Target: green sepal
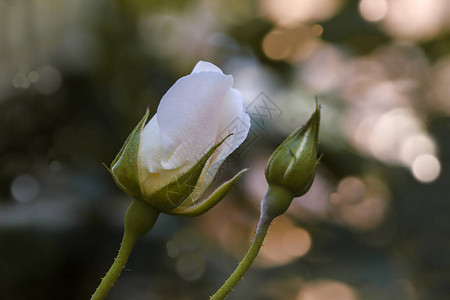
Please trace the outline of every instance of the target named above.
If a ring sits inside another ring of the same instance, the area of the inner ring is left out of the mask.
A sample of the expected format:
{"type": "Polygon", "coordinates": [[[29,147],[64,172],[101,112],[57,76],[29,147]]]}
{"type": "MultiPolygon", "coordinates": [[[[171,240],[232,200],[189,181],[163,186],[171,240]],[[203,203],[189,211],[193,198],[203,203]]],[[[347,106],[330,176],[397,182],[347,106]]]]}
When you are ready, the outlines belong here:
{"type": "Polygon", "coordinates": [[[191,206],[184,207],[183,203],[178,206],[172,210],[169,214],[174,215],[187,216],[191,217],[198,216],[203,214],[209,210],[222,200],[225,195],[232,189],[235,184],[239,179],[248,169],[248,168],[242,170],[238,173],[231,179],[223,184],[219,187],[207,198],[194,204],[190,203],[186,203],[191,206]]]}
{"type": "Polygon", "coordinates": [[[144,199],[146,201],[156,208],[165,213],[169,213],[175,208],[179,206],[194,190],[204,167],[208,160],[214,152],[231,134],[212,147],[210,149],[197,163],[188,170],[163,187],[156,191],[148,197],[144,199]]]}
{"type": "Polygon", "coordinates": [[[104,163],[102,163],[102,164],[112,176],[114,180],[119,187],[121,189],[127,193],[128,194],[130,194],[122,184],[117,180],[115,176],[112,172],[110,168],[104,163]]]}
{"type": "Polygon", "coordinates": [[[111,169],[109,170],[118,186],[127,193],[137,198],[142,198],[142,197],[138,164],[139,164],[138,160],[141,135],[149,115],[149,109],[147,108],[145,115],[130,134],[116,157],[111,164],[111,169]]]}

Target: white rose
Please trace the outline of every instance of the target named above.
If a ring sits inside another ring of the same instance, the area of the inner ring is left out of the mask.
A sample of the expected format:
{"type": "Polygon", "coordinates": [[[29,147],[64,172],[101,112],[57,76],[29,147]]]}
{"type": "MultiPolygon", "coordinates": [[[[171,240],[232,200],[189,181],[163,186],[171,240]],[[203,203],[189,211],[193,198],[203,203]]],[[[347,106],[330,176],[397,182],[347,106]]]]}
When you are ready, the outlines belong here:
{"type": "MultiPolygon", "coordinates": [[[[144,126],[148,113],[132,133],[122,149],[112,164],[111,172],[118,185],[127,192],[154,205],[159,209],[169,213],[167,206],[161,205],[159,200],[152,199],[152,195],[169,184],[174,182],[193,168],[206,153],[215,145],[231,134],[212,154],[202,166],[201,173],[196,179],[195,187],[184,200],[194,203],[211,183],[218,169],[227,156],[233,152],[245,139],[250,128],[250,117],[245,111],[242,94],[237,90],[232,88],[233,82],[233,76],[224,74],[217,66],[207,62],[199,61],[195,67],[192,73],[179,79],[168,91],[163,97],[158,107],[157,112],[148,123],[144,126]]],[[[239,176],[241,171],[233,180],[239,176]]]]}

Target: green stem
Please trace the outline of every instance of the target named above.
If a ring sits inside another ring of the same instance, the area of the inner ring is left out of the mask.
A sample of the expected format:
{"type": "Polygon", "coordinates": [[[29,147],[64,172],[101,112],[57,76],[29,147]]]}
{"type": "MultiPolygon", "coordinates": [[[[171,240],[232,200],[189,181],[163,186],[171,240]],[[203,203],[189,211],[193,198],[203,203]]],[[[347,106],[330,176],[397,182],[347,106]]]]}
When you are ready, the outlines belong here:
{"type": "Polygon", "coordinates": [[[138,237],[134,235],[127,234],[125,231],[119,252],[113,264],[106,275],[102,280],[100,284],[91,299],[92,300],[103,300],[113,286],[115,282],[119,276],[127,261],[131,251],[136,243],[138,237]]]}
{"type": "Polygon", "coordinates": [[[117,256],[113,264],[93,295],[92,295],[91,300],[103,300],[115,283],[125,265],[132,250],[138,238],[151,230],[155,223],[160,212],[155,210],[147,203],[141,200],[135,199],[131,204],[126,213],[125,220],[125,227],[123,239],[117,256]]]}
{"type": "Polygon", "coordinates": [[[237,284],[243,277],[246,272],[250,267],[254,261],[257,256],[265,238],[268,230],[273,219],[266,217],[262,214],[259,221],[253,240],[247,253],[243,259],[239,264],[235,270],[218,291],[214,295],[210,297],[210,300],[220,300],[225,298],[234,288],[237,284]]]}
{"type": "Polygon", "coordinates": [[[235,270],[218,291],[214,295],[210,297],[210,300],[220,300],[226,297],[243,277],[254,261],[257,256],[269,229],[270,225],[275,218],[285,212],[288,208],[293,198],[292,193],[282,187],[269,185],[269,187],[262,201],[260,217],[256,230],[254,238],[247,253],[235,270]]]}

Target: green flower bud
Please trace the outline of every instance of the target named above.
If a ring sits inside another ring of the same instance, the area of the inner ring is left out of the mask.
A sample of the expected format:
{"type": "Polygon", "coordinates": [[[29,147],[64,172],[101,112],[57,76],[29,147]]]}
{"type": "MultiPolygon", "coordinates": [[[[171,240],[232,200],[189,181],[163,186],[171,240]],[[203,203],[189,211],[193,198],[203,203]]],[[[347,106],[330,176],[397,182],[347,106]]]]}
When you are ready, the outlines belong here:
{"type": "Polygon", "coordinates": [[[282,187],[289,191],[295,197],[301,196],[308,191],[314,179],[316,167],[318,163],[317,156],[318,139],[320,118],[320,107],[316,102],[316,109],[306,124],[291,134],[276,150],[272,155],[269,160],[265,170],[266,179],[270,186],[277,186],[282,187]]]}

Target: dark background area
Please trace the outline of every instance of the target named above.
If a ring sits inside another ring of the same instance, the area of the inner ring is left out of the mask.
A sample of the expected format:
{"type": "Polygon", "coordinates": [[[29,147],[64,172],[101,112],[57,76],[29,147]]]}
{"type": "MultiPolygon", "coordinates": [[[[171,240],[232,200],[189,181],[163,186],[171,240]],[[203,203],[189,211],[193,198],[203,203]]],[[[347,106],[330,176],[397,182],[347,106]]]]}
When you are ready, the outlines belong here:
{"type": "Polygon", "coordinates": [[[292,130],[304,123],[313,109],[316,94],[322,106],[320,152],[324,155],[310,193],[294,201],[289,211],[273,225],[258,260],[228,299],[339,300],[442,300],[450,298],[450,55],[450,3],[445,0],[385,0],[175,1],[1,0],[0,5],[0,299],[88,299],[111,264],[121,242],[124,213],[131,199],[116,186],[103,164],[109,164],[136,123],[141,119],[148,105],[153,115],[162,96],[179,77],[189,74],[198,60],[210,61],[234,76],[234,84],[243,94],[253,124],[247,141],[224,163],[215,181],[215,186],[247,166],[250,170],[228,196],[210,212],[197,218],[161,216],[152,232],[138,241],[127,266],[107,299],[208,299],[232,271],[249,246],[258,217],[259,202],[265,192],[264,166],[271,153],[292,130]]]}

